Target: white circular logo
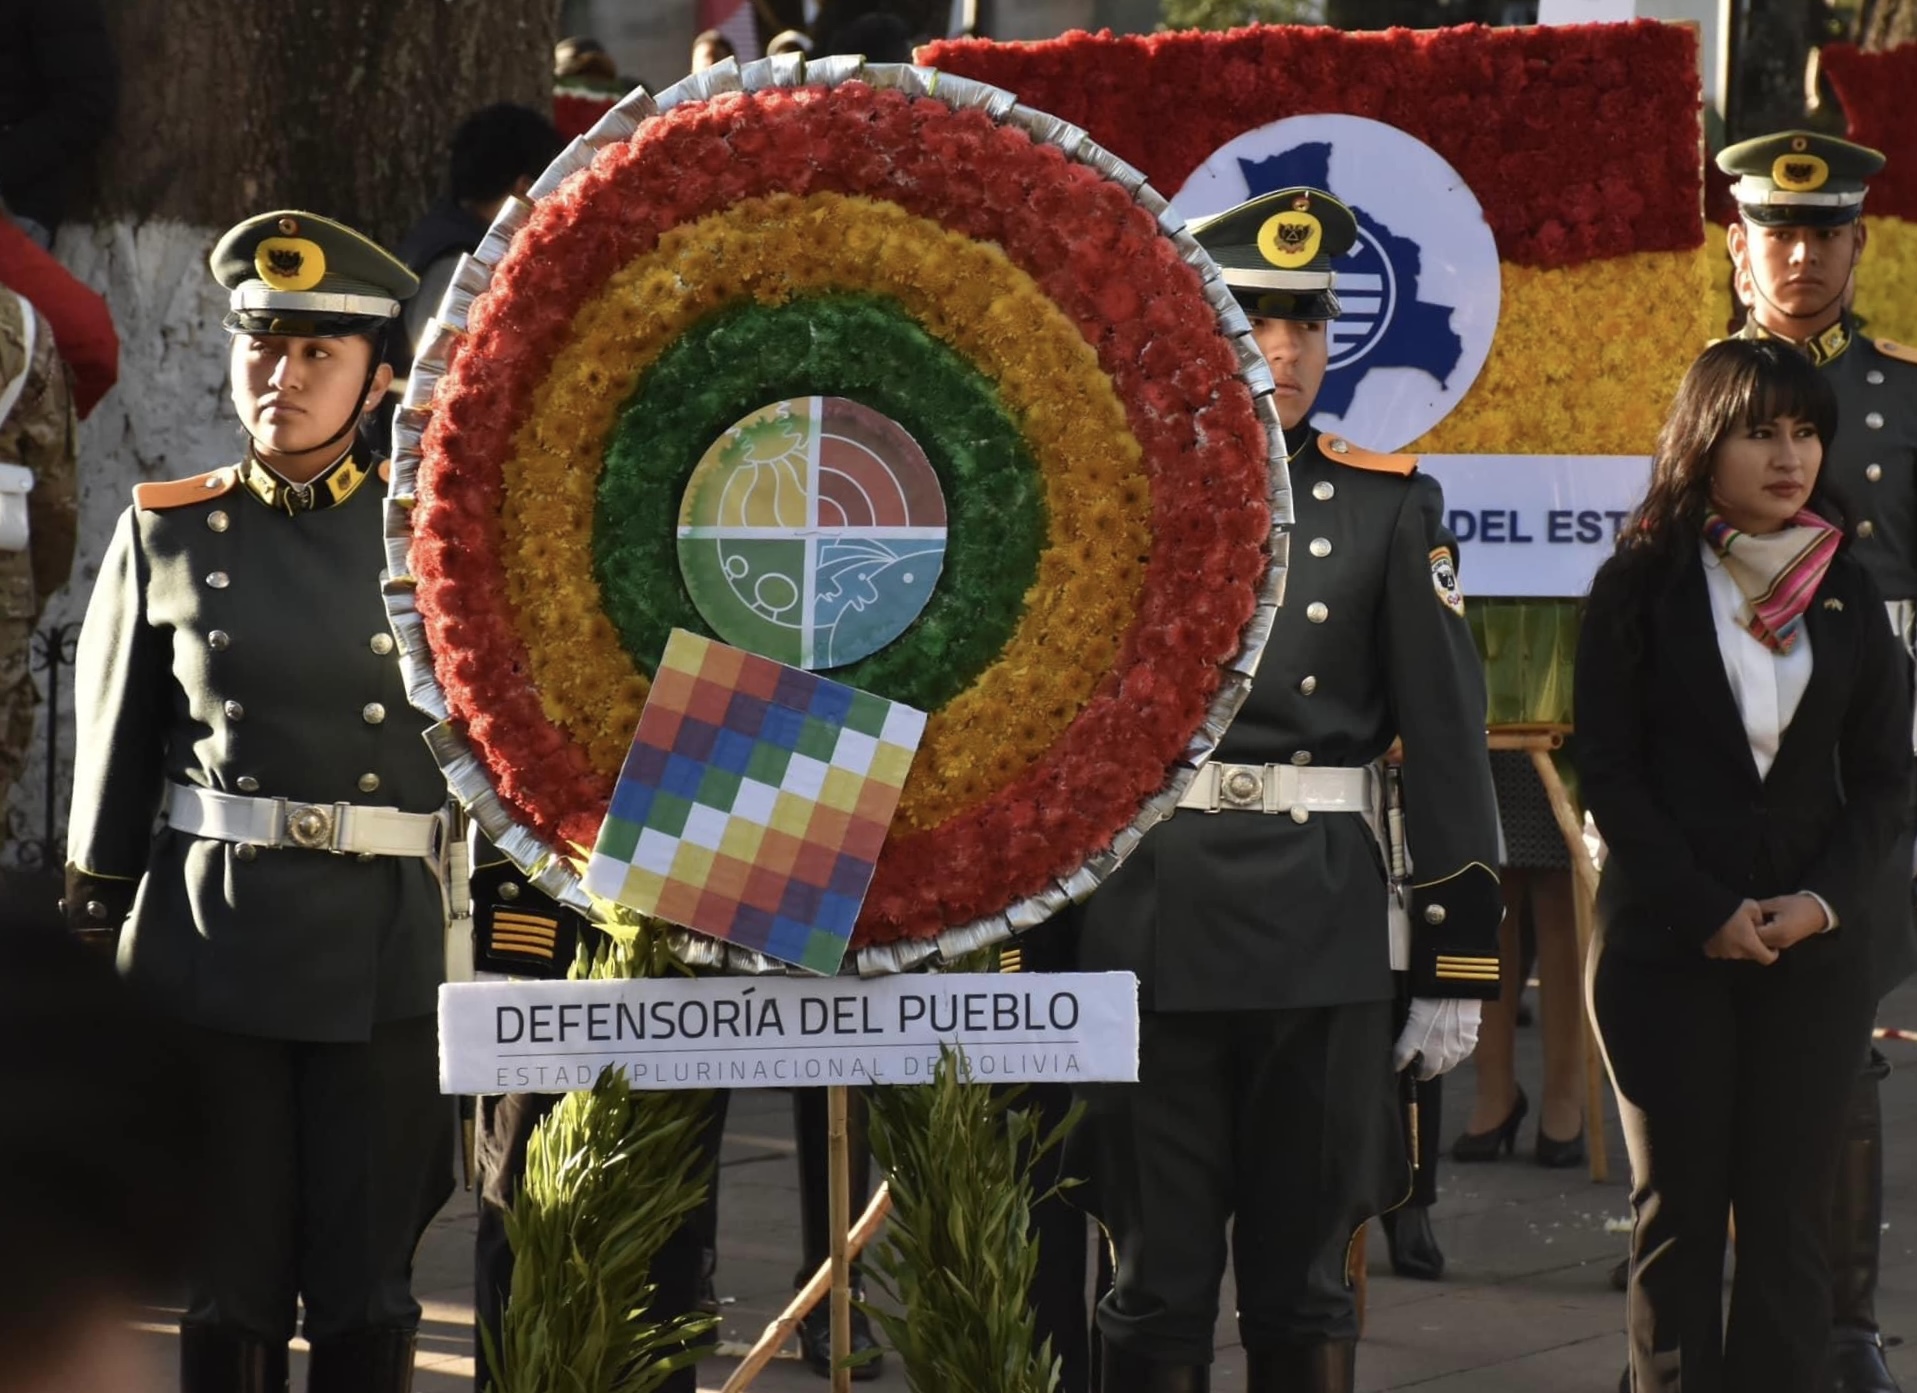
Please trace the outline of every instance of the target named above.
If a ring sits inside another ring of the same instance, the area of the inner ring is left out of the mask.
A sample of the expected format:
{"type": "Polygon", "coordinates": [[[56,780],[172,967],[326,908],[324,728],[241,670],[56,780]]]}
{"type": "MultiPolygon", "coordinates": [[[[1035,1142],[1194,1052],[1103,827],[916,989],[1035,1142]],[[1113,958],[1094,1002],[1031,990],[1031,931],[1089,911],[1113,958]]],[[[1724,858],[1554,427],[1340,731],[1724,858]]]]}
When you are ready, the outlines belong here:
{"type": "Polygon", "coordinates": [[[1333,113],[1290,117],[1235,137],[1194,170],[1172,201],[1187,220],[1221,213],[1256,195],[1301,184],[1326,190],[1352,208],[1360,229],[1357,244],[1333,263],[1343,315],[1330,325],[1329,365],[1310,420],[1377,451],[1397,451],[1435,427],[1466,394],[1486,361],[1495,332],[1502,295],[1496,242],[1476,199],[1460,175],[1430,147],[1400,129],[1366,118],[1333,113]]]}

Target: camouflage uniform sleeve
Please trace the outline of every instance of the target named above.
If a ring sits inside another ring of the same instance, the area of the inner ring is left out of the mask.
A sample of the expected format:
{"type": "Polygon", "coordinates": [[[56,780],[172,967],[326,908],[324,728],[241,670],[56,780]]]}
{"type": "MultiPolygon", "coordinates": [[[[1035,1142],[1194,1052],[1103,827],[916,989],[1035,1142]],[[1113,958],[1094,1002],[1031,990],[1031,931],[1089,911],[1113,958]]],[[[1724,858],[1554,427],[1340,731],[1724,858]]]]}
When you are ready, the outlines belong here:
{"type": "Polygon", "coordinates": [[[145,595],[149,577],[140,543],[137,510],[129,508],[121,517],[109,547],[82,626],[76,659],[74,784],[69,824],[67,918],[78,929],[112,929],[124,918],[145,868],[162,789],[170,674],[166,639],[146,622],[145,595]]]}
{"type": "Polygon", "coordinates": [[[1385,652],[1396,723],[1404,746],[1403,777],[1413,930],[1409,988],[1415,997],[1494,999],[1498,993],[1498,926],[1503,912],[1496,865],[1497,823],[1485,735],[1486,701],[1482,666],[1464,616],[1455,542],[1442,526],[1443,492],[1434,479],[1421,475],[1411,478],[1390,545],[1384,606],[1385,652]]]}
{"type": "Polygon", "coordinates": [[[51,326],[41,316],[36,332],[34,359],[23,396],[17,405],[19,462],[32,471],[35,485],[28,497],[31,566],[39,607],[67,581],[74,557],[77,532],[77,438],[74,409],[66,367],[58,353],[51,326]]]}

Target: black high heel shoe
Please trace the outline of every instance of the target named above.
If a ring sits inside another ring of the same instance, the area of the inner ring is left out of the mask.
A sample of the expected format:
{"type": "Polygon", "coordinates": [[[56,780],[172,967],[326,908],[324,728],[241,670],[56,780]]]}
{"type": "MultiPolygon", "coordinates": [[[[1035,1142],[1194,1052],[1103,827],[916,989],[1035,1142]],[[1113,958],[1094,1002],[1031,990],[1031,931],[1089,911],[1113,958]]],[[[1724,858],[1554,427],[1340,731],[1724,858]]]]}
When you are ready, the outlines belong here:
{"type": "Polygon", "coordinates": [[[1451,1152],[1453,1160],[1468,1163],[1496,1161],[1501,1154],[1514,1154],[1518,1130],[1528,1111],[1528,1099],[1520,1087],[1511,1111],[1502,1123],[1492,1130],[1481,1133],[1463,1133],[1454,1142],[1451,1152]]]}
{"type": "Polygon", "coordinates": [[[1539,1166],[1547,1168],[1569,1168],[1583,1165],[1586,1160],[1586,1149],[1583,1128],[1571,1138],[1564,1140],[1553,1139],[1545,1134],[1540,1123],[1536,1139],[1534,1160],[1539,1166]]]}

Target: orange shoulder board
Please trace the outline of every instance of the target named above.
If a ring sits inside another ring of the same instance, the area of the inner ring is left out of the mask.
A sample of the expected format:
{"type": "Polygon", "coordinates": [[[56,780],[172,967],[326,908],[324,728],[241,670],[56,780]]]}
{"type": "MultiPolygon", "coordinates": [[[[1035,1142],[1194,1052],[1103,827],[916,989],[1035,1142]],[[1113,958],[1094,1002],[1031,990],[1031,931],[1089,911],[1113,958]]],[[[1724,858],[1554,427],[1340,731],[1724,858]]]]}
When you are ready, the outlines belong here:
{"type": "Polygon", "coordinates": [[[1873,339],[1874,345],[1880,353],[1901,361],[1917,364],[1917,348],[1884,338],[1873,339]]]}
{"type": "Polygon", "coordinates": [[[1364,449],[1341,437],[1327,434],[1319,437],[1319,444],[1326,457],[1337,463],[1355,468],[1407,477],[1417,470],[1419,456],[1403,454],[1381,454],[1364,449]]]}
{"type": "Polygon", "coordinates": [[[182,507],[218,498],[237,486],[239,472],[237,467],[229,466],[189,478],[138,483],[133,490],[135,506],[143,510],[160,511],[182,507]]]}
{"type": "Polygon", "coordinates": [[[376,474],[382,483],[391,483],[391,476],[392,464],[390,459],[381,460],[376,474]]]}

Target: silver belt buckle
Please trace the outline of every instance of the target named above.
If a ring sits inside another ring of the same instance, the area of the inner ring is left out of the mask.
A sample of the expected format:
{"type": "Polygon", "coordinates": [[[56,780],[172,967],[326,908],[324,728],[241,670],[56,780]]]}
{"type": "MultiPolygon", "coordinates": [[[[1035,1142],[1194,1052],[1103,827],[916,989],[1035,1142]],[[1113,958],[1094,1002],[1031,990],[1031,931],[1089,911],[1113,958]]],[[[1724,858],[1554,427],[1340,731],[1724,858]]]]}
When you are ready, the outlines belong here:
{"type": "Polygon", "coordinates": [[[295,845],[304,849],[333,850],[337,821],[333,807],[309,804],[289,807],[284,818],[285,837],[295,845]]]}
{"type": "Polygon", "coordinates": [[[1218,783],[1218,796],[1220,804],[1237,809],[1262,808],[1265,778],[1262,770],[1246,766],[1235,766],[1221,771],[1218,783]]]}

